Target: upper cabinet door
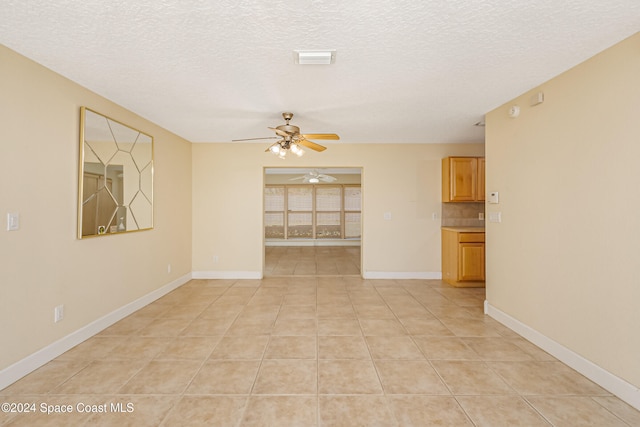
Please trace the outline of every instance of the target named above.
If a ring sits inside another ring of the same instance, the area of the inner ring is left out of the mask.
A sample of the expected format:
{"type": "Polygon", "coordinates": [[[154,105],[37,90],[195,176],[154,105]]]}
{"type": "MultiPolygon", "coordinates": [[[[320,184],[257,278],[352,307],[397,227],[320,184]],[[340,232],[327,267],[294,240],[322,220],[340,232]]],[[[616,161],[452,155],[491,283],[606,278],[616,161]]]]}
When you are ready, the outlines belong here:
{"type": "Polygon", "coordinates": [[[470,202],[477,201],[477,191],[478,179],[477,158],[471,157],[449,157],[442,160],[442,166],[443,202],[470,202]]]}

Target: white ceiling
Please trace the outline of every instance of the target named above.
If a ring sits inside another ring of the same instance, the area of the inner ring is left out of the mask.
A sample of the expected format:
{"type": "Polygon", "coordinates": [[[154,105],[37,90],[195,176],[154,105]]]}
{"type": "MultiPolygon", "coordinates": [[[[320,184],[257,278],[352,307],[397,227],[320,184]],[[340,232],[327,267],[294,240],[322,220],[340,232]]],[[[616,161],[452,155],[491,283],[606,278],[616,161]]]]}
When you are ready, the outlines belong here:
{"type": "Polygon", "coordinates": [[[631,35],[640,29],[640,1],[636,0],[411,0],[108,0],[3,0],[0,4],[0,43],[193,142],[228,142],[234,139],[274,136],[266,127],[283,124],[282,111],[294,112],[292,123],[301,127],[303,133],[336,132],[342,141],[322,144],[373,142],[410,143],[463,142],[483,141],[484,128],[473,126],[485,113],[631,35]],[[336,64],[304,66],[294,64],[293,53],[297,49],[336,49],[336,64]]]}

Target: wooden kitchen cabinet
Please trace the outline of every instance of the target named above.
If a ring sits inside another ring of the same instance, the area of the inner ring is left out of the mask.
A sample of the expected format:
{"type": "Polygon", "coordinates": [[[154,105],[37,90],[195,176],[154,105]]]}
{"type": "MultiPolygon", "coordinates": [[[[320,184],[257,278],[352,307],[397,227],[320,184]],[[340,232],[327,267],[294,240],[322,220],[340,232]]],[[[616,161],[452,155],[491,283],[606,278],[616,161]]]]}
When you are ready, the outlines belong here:
{"type": "Polygon", "coordinates": [[[485,283],[485,237],[484,228],[476,227],[442,227],[442,275],[443,281],[453,286],[460,287],[484,287],[485,283]]]}
{"type": "Polygon", "coordinates": [[[459,267],[458,281],[485,281],[485,276],[484,268],[485,262],[485,243],[459,243],[459,267]]]}
{"type": "Polygon", "coordinates": [[[482,157],[447,157],[442,160],[442,198],[443,202],[476,202],[485,200],[485,159],[482,157]]]}

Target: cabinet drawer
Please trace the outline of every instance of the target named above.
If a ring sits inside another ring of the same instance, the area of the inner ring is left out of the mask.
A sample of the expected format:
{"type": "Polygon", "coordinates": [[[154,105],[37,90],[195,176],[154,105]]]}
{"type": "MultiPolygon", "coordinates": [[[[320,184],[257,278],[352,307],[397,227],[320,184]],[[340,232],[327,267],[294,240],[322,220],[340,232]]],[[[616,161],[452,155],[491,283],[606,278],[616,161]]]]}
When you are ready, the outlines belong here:
{"type": "Polygon", "coordinates": [[[459,240],[457,240],[461,243],[484,243],[485,241],[485,233],[459,233],[459,240]]]}

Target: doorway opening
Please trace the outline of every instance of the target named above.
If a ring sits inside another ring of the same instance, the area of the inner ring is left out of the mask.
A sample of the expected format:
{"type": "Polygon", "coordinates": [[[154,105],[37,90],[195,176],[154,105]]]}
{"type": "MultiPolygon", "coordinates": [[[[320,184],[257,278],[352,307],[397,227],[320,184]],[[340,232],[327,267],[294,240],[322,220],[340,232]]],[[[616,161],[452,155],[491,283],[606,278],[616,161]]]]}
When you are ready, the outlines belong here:
{"type": "Polygon", "coordinates": [[[264,169],[263,237],[264,245],[264,276],[361,276],[362,206],[362,169],[346,167],[316,168],[273,168],[264,169]]]}

